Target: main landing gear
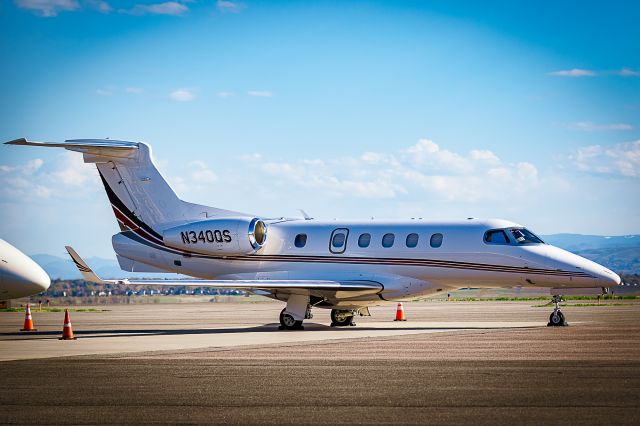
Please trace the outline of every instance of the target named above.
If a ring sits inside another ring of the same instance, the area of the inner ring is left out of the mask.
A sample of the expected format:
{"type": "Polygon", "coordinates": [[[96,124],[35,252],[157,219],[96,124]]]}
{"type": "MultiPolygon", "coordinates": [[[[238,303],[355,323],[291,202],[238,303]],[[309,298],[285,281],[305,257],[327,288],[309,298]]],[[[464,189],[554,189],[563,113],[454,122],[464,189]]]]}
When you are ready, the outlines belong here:
{"type": "Polygon", "coordinates": [[[331,321],[332,319],[331,327],[355,326],[354,317],[357,312],[354,310],[345,310],[331,309],[331,321]]]}
{"type": "Polygon", "coordinates": [[[286,308],[281,311],[279,319],[280,319],[280,325],[279,330],[303,330],[304,328],[302,324],[304,322],[301,320],[296,320],[293,315],[287,313],[286,308]]]}
{"type": "Polygon", "coordinates": [[[562,295],[554,295],[551,303],[555,303],[555,307],[553,311],[550,316],[548,326],[566,326],[568,325],[563,314],[560,309],[559,304],[562,300],[562,295]]]}
{"type": "MultiPolygon", "coordinates": [[[[280,323],[279,330],[300,330],[304,329],[302,320],[314,318],[311,312],[311,307],[316,305],[322,301],[318,302],[313,305],[310,304],[310,299],[308,295],[291,294],[287,300],[287,306],[281,312],[279,317],[280,323]]],[[[355,326],[354,315],[367,316],[371,316],[367,307],[363,307],[356,309],[331,309],[331,327],[355,326]]]]}
{"type": "Polygon", "coordinates": [[[305,295],[291,294],[288,299],[286,308],[281,311],[280,316],[280,330],[300,330],[304,329],[302,324],[304,319],[312,319],[311,309],[311,305],[309,305],[309,297],[305,295]]]}

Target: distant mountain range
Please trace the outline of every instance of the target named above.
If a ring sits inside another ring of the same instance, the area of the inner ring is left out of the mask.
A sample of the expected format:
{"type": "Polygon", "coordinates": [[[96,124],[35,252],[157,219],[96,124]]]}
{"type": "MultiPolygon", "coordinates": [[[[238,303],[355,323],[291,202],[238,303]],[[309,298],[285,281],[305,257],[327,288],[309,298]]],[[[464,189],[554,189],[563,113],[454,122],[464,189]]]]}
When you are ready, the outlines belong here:
{"type": "MultiPolygon", "coordinates": [[[[61,258],[56,256],[45,254],[38,254],[29,256],[47,272],[52,279],[64,279],[73,280],[82,278],[80,273],[70,258],[61,258]]],[[[101,278],[130,278],[173,277],[180,276],[177,274],[147,273],[132,273],[121,270],[116,259],[108,259],[97,257],[89,257],[84,260],[101,278]]]]}
{"type": "MultiPolygon", "coordinates": [[[[546,242],[580,255],[603,265],[619,273],[630,274],[640,274],[640,235],[618,236],[611,237],[575,234],[554,234],[540,237],[546,242]]],[[[81,275],[71,260],[47,254],[37,254],[30,256],[48,273],[52,279],[80,279],[81,275]]],[[[139,278],[176,276],[176,274],[144,273],[131,273],[120,270],[117,260],[91,257],[85,260],[97,274],[104,278],[119,278],[128,277],[139,278]]]]}

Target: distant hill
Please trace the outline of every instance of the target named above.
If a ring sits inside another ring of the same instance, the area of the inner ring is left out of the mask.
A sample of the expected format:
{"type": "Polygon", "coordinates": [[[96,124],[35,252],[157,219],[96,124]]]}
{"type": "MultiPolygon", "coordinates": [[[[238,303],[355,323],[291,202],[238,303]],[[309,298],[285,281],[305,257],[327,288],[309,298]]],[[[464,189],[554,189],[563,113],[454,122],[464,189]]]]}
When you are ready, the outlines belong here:
{"type": "MultiPolygon", "coordinates": [[[[140,278],[169,277],[175,278],[181,276],[177,274],[147,273],[132,273],[121,270],[116,259],[106,259],[98,257],[90,257],[85,259],[88,265],[102,278],[108,279],[119,278],[140,278]]],[[[29,256],[47,272],[52,279],[61,279],[70,280],[83,278],[80,273],[70,258],[61,258],[56,256],[45,254],[38,254],[29,256]]]]}
{"type": "Polygon", "coordinates": [[[545,242],[573,252],[583,250],[611,248],[625,248],[640,247],[640,235],[614,236],[601,236],[574,234],[554,234],[541,237],[545,242]]]}
{"type": "MultiPolygon", "coordinates": [[[[577,254],[601,264],[619,273],[632,274],[640,274],[640,235],[618,236],[614,237],[573,234],[554,234],[540,237],[546,242],[577,254]]],[[[47,254],[37,254],[30,256],[48,273],[52,279],[80,279],[81,275],[71,260],[47,254]]],[[[104,278],[117,278],[130,277],[137,278],[160,277],[174,277],[178,274],[142,273],[131,273],[120,270],[117,260],[91,257],[85,260],[98,275],[104,278]]]]}

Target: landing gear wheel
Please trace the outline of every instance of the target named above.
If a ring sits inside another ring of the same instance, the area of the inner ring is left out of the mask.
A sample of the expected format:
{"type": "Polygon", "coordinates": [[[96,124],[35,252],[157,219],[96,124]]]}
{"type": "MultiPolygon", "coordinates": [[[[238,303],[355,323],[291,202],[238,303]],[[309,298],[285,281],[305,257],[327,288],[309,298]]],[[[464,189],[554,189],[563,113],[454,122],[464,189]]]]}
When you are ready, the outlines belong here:
{"type": "Polygon", "coordinates": [[[566,326],[567,324],[564,316],[562,312],[560,311],[555,311],[550,315],[548,327],[549,326],[566,326]]]}
{"type": "Polygon", "coordinates": [[[560,309],[560,304],[563,300],[561,295],[554,295],[551,302],[555,304],[555,307],[549,318],[549,322],[546,326],[566,326],[568,325],[563,314],[560,309]]]}
{"type": "Polygon", "coordinates": [[[285,313],[285,309],[283,309],[280,314],[280,324],[279,330],[301,330],[305,328],[302,325],[302,320],[295,320],[293,316],[287,313],[285,313]]]}
{"type": "Polygon", "coordinates": [[[353,311],[347,310],[341,310],[331,309],[331,321],[332,319],[331,327],[353,326],[357,325],[353,322],[354,316],[353,311]]]}

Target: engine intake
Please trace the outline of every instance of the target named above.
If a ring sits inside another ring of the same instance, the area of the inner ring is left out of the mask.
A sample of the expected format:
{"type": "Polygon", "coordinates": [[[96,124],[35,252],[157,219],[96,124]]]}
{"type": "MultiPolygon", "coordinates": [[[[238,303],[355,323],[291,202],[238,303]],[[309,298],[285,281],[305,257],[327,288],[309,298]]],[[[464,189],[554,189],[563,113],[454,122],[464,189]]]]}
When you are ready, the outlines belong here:
{"type": "Polygon", "coordinates": [[[264,246],[267,236],[267,225],[260,218],[226,218],[205,220],[189,223],[165,230],[162,235],[166,245],[178,249],[205,254],[224,255],[235,255],[252,254],[264,246]]]}

